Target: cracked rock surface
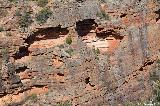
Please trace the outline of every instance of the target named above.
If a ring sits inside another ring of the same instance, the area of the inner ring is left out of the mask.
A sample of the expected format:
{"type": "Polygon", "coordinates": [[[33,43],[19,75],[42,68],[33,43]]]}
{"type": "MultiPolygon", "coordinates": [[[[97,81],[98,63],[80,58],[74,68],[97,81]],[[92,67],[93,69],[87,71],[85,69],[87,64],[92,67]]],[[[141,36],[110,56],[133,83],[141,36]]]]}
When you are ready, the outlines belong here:
{"type": "Polygon", "coordinates": [[[51,106],[68,101],[72,106],[114,106],[118,105],[122,106],[129,101],[130,102],[137,102],[149,100],[153,96],[152,86],[149,78],[152,71],[154,70],[155,62],[159,57],[158,56],[160,48],[160,31],[159,9],[160,5],[158,0],[62,0],[49,0],[45,7],[39,7],[36,3],[36,1],[28,0],[20,0],[16,2],[4,1],[0,2],[0,13],[6,11],[4,15],[0,17],[0,28],[3,27],[3,29],[0,33],[0,106],[26,106],[30,105],[35,106],[51,106]],[[31,12],[32,23],[26,28],[20,28],[18,22],[19,16],[15,15],[19,9],[20,12],[27,11],[31,12]],[[39,25],[35,18],[39,10],[49,7],[53,15],[48,18],[45,23],[39,25]]]}

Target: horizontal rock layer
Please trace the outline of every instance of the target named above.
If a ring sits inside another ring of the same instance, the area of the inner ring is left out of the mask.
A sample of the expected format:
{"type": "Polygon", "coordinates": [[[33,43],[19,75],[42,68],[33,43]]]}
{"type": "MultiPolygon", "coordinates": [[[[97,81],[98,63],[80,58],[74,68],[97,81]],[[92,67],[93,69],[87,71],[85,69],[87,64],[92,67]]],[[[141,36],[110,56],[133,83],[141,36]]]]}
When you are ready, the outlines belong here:
{"type": "MultiPolygon", "coordinates": [[[[55,105],[60,102],[70,101],[72,105],[80,106],[113,105],[119,104],[124,105],[124,103],[131,101],[132,102],[149,100],[152,95],[152,87],[149,78],[150,74],[154,69],[155,62],[158,58],[160,43],[159,21],[157,12],[159,5],[157,1],[151,0],[115,0],[106,0],[102,3],[95,0],[96,1],[86,0],[80,2],[73,1],[61,3],[59,1],[51,2],[47,4],[53,12],[54,14],[45,24],[39,25],[34,21],[28,29],[28,32],[22,33],[15,27],[11,27],[14,23],[13,8],[17,8],[11,6],[10,14],[13,18],[3,17],[2,20],[8,20],[0,23],[2,25],[7,29],[8,29],[12,36],[4,36],[5,32],[0,32],[2,36],[0,40],[1,53],[0,60],[1,67],[0,76],[0,104],[4,105],[25,105],[29,104],[34,105],[41,105],[48,106],[55,105]],[[27,99],[28,96],[33,96],[33,94],[38,94],[36,101],[27,99]],[[70,38],[73,42],[69,45],[66,40],[70,38]],[[97,15],[100,11],[103,14],[97,15]]],[[[37,7],[32,1],[27,3],[33,3],[31,7],[35,15],[37,7]]],[[[17,6],[21,6],[20,2],[17,6]]]]}

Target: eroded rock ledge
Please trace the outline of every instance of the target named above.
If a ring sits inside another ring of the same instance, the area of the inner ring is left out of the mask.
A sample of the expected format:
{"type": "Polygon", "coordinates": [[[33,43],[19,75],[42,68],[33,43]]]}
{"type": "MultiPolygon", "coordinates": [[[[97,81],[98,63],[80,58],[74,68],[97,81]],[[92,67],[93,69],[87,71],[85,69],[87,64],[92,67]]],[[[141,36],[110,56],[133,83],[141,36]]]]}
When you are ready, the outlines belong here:
{"type": "MultiPolygon", "coordinates": [[[[160,46],[159,26],[155,11],[157,11],[157,2],[151,0],[147,1],[143,0],[139,1],[139,0],[132,2],[123,0],[120,2],[119,0],[114,2],[110,0],[103,3],[91,0],[85,0],[78,2],[71,2],[68,4],[57,4],[55,8],[58,12],[54,14],[55,18],[51,17],[45,24],[40,26],[35,23],[33,23],[30,27],[32,33],[21,33],[16,30],[10,30],[12,35],[13,36],[6,37],[2,36],[0,40],[1,53],[0,60],[1,67],[0,78],[0,105],[4,106],[9,105],[25,105],[29,104],[33,105],[48,105],[46,106],[55,105],[61,102],[70,101],[73,106],[82,106],[89,105],[93,106],[100,105],[114,105],[119,104],[124,105],[125,102],[131,101],[132,102],[148,100],[152,95],[152,87],[150,83],[149,76],[158,57],[160,46]],[[103,11],[109,15],[109,20],[99,20],[100,17],[96,15],[98,11],[103,11]],[[33,96],[33,94],[38,95],[35,101],[28,99],[28,96],[33,96]],[[71,44],[67,44],[66,40],[69,38],[72,40],[71,44]]],[[[54,4],[50,4],[50,6],[55,6],[56,2],[54,4]]],[[[5,25],[9,27],[8,23],[3,25],[5,25]]]]}

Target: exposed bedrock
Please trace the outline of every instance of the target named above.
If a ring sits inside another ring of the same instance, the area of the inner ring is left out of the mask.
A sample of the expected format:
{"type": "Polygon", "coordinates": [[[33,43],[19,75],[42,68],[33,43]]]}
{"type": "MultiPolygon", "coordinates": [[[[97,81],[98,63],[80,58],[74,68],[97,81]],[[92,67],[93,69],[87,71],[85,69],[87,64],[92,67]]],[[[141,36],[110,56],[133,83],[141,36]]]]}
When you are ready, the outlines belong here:
{"type": "Polygon", "coordinates": [[[155,62],[158,57],[160,46],[160,36],[158,19],[159,21],[159,11],[157,7],[157,1],[151,0],[103,0],[107,2],[99,3],[95,0],[93,5],[91,5],[92,0],[77,0],[76,5],[72,1],[70,5],[60,4],[51,4],[56,7],[58,12],[45,24],[40,26],[32,25],[30,33],[22,33],[12,30],[13,36],[3,37],[0,40],[0,63],[1,67],[0,74],[0,106],[15,105],[25,106],[29,104],[34,106],[38,105],[51,106],[61,102],[70,101],[73,106],[113,106],[119,104],[123,106],[125,102],[130,102],[145,101],[152,97],[152,87],[149,78],[150,74],[154,69],[155,62]],[[95,11],[107,13],[109,16],[109,20],[100,20],[100,18],[95,11]],[[28,98],[34,94],[38,95],[36,101],[29,100],[28,98]],[[68,10],[73,12],[69,12],[70,16],[68,15],[68,10]],[[67,10],[69,7],[74,9],[67,10]]]}

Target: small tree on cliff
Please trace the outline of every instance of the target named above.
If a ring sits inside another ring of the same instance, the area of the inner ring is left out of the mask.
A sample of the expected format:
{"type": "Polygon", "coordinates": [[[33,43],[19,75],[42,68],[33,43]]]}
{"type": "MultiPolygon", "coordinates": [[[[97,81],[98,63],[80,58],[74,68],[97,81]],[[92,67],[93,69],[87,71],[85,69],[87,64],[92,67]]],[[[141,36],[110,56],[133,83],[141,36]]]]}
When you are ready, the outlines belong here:
{"type": "Polygon", "coordinates": [[[37,0],[37,5],[41,7],[43,7],[47,5],[48,1],[49,0],[37,0]]]}
{"type": "Polygon", "coordinates": [[[20,14],[19,21],[19,25],[21,29],[22,27],[25,31],[25,28],[28,28],[31,24],[33,22],[31,16],[29,12],[25,11],[24,12],[20,14]]]}
{"type": "Polygon", "coordinates": [[[43,8],[41,11],[40,10],[36,16],[36,21],[40,24],[41,24],[45,23],[52,14],[52,11],[48,8],[43,8]]]}
{"type": "Polygon", "coordinates": [[[66,43],[70,45],[71,45],[72,41],[72,37],[70,36],[69,35],[66,39],[66,43]]]}

